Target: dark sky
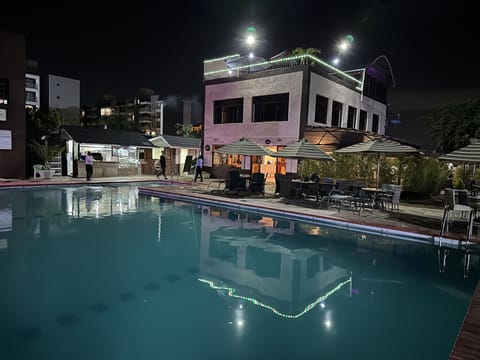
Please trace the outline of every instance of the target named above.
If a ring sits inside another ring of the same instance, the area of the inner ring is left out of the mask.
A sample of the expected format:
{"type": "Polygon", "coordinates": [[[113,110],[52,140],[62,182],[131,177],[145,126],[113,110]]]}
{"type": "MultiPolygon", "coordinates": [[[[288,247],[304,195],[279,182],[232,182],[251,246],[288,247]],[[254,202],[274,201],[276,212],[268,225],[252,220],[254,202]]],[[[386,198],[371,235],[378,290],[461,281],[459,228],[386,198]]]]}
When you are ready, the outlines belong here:
{"type": "Polygon", "coordinates": [[[390,60],[399,91],[420,90],[453,90],[463,88],[479,88],[480,73],[478,69],[478,28],[474,23],[478,16],[474,2],[452,1],[331,1],[307,0],[219,1],[184,0],[152,3],[136,1],[122,5],[118,2],[110,5],[80,2],[65,2],[47,7],[40,2],[27,5],[20,1],[1,17],[0,29],[26,34],[28,57],[39,61],[39,69],[42,74],[50,73],[75,78],[81,81],[82,104],[92,104],[103,94],[116,95],[119,99],[134,95],[139,87],[151,88],[161,95],[201,96],[203,60],[236,52],[247,53],[242,38],[247,27],[254,25],[261,40],[255,51],[257,56],[270,57],[282,51],[300,46],[320,48],[325,61],[334,58],[336,41],[347,34],[355,36],[354,47],[339,68],[346,69],[367,65],[379,55],[385,54],[390,60]]]}

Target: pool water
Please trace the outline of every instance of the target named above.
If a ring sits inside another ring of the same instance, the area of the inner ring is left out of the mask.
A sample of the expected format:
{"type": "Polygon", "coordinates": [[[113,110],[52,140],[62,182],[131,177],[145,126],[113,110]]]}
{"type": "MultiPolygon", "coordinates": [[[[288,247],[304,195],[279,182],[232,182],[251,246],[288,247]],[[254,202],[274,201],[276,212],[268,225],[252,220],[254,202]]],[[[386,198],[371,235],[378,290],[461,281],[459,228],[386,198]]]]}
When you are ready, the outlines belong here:
{"type": "Polygon", "coordinates": [[[85,186],[75,187],[0,191],[0,359],[447,359],[461,325],[479,276],[479,258],[475,250],[471,252],[467,277],[463,251],[363,234],[208,206],[195,205],[138,195],[137,186],[85,186]]]}

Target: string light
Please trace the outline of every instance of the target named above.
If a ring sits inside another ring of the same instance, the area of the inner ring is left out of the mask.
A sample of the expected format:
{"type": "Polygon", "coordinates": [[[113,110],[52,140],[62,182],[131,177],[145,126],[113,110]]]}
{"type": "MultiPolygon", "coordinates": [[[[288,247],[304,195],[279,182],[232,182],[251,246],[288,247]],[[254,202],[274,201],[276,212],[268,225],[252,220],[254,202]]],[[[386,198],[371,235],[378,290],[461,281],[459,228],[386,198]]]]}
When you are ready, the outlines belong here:
{"type": "MultiPolygon", "coordinates": [[[[253,68],[256,66],[270,65],[288,61],[303,59],[310,59],[326,67],[336,73],[358,84],[357,89],[362,91],[363,87],[363,81],[359,80],[352,76],[344,72],[322,60],[312,55],[308,54],[303,54],[305,55],[300,55],[282,58],[266,61],[260,62],[253,64],[242,65],[228,69],[222,69],[208,72],[204,73],[204,76],[213,75],[223,73],[228,73],[229,70],[240,70],[244,69],[253,68]]],[[[214,60],[206,60],[210,62],[214,60]]]]}

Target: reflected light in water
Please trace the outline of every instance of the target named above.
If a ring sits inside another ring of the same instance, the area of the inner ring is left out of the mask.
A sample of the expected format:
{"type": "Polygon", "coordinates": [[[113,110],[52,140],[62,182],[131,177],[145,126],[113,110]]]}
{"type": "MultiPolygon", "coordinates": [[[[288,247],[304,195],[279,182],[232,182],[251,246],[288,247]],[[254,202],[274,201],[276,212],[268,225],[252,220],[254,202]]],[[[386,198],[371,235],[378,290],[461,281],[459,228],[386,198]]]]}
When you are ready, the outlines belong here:
{"type": "Polygon", "coordinates": [[[273,307],[269,305],[263,303],[253,298],[235,294],[236,289],[224,286],[220,286],[216,285],[212,281],[200,278],[199,277],[198,281],[208,284],[212,289],[219,290],[227,290],[230,297],[244,300],[248,301],[257,306],[262,307],[271,311],[278,316],[290,319],[294,319],[298,318],[302,316],[311,310],[317,305],[325,301],[328,297],[332,295],[339,290],[345,285],[351,283],[352,279],[351,277],[343,282],[342,282],[332,289],[325,294],[316,299],[316,300],[305,307],[304,310],[297,314],[285,314],[279,311],[273,307]]]}

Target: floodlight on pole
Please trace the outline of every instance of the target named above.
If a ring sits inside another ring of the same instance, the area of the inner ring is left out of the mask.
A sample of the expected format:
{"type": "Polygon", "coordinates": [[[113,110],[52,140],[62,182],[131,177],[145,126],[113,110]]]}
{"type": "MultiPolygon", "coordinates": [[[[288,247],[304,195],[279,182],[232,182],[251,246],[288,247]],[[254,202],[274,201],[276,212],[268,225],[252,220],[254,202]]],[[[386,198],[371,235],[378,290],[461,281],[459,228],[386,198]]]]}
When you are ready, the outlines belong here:
{"type": "Polygon", "coordinates": [[[340,61],[341,60],[337,57],[333,59],[332,62],[334,65],[338,65],[340,61]]]}
{"type": "Polygon", "coordinates": [[[251,46],[252,45],[255,43],[255,37],[253,35],[249,34],[246,39],[246,43],[251,46]]]}

